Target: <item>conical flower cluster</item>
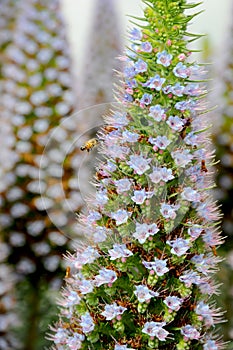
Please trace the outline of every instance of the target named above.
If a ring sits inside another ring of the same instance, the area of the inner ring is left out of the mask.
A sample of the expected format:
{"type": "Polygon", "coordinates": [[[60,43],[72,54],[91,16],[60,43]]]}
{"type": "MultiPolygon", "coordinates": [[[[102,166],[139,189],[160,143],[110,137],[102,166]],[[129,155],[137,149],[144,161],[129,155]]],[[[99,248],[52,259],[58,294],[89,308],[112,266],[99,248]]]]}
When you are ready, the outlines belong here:
{"type": "Polygon", "coordinates": [[[186,10],[194,8],[199,4],[189,4],[184,0],[148,0],[142,2],[146,5],[143,18],[134,20],[139,24],[130,31],[130,45],[125,57],[125,66],[122,78],[124,85],[119,95],[120,108],[114,110],[106,120],[106,125],[100,133],[101,151],[106,160],[99,164],[96,175],[97,194],[90,204],[88,214],[81,218],[80,224],[88,242],[67,257],[70,268],[66,277],[67,285],[60,300],[61,310],[60,319],[51,336],[56,349],[106,349],[110,350],[137,349],[191,349],[217,350],[224,348],[224,344],[215,332],[215,325],[222,321],[222,312],[216,305],[212,296],[218,292],[212,277],[220,260],[215,249],[222,243],[218,227],[219,213],[210,193],[213,156],[209,148],[204,119],[206,90],[201,77],[205,73],[203,67],[192,61],[192,54],[186,46],[199,36],[187,32],[187,23],[196,16],[187,14],[186,10]]]}
{"type": "MultiPolygon", "coordinates": [[[[27,279],[36,301],[26,309],[30,313],[36,312],[28,325],[37,327],[41,326],[37,318],[40,313],[38,305],[41,297],[40,288],[46,289],[51,281],[61,281],[61,275],[65,276],[61,256],[68,250],[70,238],[75,229],[76,218],[74,212],[78,212],[83,205],[77,175],[81,153],[77,154],[73,146],[74,138],[78,127],[76,121],[70,117],[75,105],[72,89],[72,74],[70,68],[70,55],[65,35],[64,25],[59,6],[59,1],[32,0],[9,1],[5,0],[0,8],[0,19],[1,33],[0,37],[1,51],[0,60],[1,112],[0,121],[1,125],[0,196],[0,231],[3,251],[6,246],[8,263],[13,265],[20,281],[27,279]]],[[[28,331],[27,336],[32,337],[35,345],[36,341],[34,332],[28,331]]],[[[21,320],[21,325],[25,327],[26,321],[21,320]]],[[[28,301],[25,294],[23,305],[28,301]]]]}

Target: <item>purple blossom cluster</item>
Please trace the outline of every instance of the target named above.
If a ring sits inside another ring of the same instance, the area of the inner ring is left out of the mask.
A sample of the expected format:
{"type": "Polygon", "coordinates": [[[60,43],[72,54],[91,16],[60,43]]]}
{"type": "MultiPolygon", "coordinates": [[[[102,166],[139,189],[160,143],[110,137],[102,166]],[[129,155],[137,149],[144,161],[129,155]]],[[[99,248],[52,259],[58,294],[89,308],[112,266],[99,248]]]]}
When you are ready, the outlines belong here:
{"type": "Polygon", "coordinates": [[[124,58],[126,66],[123,72],[123,81],[125,89],[119,98],[124,108],[113,112],[105,119],[110,131],[105,128],[100,132],[101,150],[107,158],[97,167],[97,190],[104,194],[103,201],[89,207],[89,214],[81,216],[80,224],[86,233],[87,245],[81,253],[68,256],[70,268],[73,272],[67,280],[67,291],[75,290],[79,297],[75,305],[61,310],[62,318],[52,336],[58,348],[71,349],[71,340],[76,328],[83,341],[78,340],[76,349],[101,348],[103,343],[110,349],[169,349],[222,348],[222,342],[213,335],[215,324],[222,321],[222,312],[208,299],[219,291],[212,278],[220,259],[217,255],[217,247],[222,243],[217,223],[220,215],[208,189],[212,185],[208,170],[213,157],[207,147],[207,137],[202,128],[202,114],[206,112],[200,100],[205,90],[199,79],[203,69],[187,60],[190,54],[185,47],[184,32],[174,33],[174,29],[182,16],[188,20],[183,13],[184,8],[176,7],[177,17],[172,10],[168,22],[163,14],[168,10],[167,1],[147,1],[151,6],[145,9],[146,26],[132,29],[130,33],[131,44],[124,58]],[[91,330],[87,335],[78,319],[87,316],[87,325],[91,330]],[[57,341],[62,325],[69,323],[67,334],[57,341]],[[92,285],[89,293],[83,293],[79,287],[85,283],[92,285]],[[159,35],[160,31],[167,34],[166,40],[162,43],[159,35]],[[99,240],[96,231],[104,233],[103,239],[99,240]]]}

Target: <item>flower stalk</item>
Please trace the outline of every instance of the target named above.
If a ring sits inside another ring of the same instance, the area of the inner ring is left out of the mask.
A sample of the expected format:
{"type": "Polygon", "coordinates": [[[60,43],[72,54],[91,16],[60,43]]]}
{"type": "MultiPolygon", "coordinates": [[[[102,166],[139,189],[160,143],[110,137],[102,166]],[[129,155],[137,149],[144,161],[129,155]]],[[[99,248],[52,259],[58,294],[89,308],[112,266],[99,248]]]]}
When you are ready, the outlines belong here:
{"type": "Polygon", "coordinates": [[[50,336],[56,349],[106,349],[110,350],[137,349],[202,349],[206,350],[223,349],[225,345],[215,333],[215,324],[223,322],[223,313],[215,305],[213,297],[219,291],[212,277],[221,259],[217,256],[217,248],[222,242],[218,226],[220,218],[218,209],[211,196],[211,166],[213,162],[213,155],[209,150],[206,126],[203,116],[207,111],[205,99],[207,93],[203,78],[204,68],[192,60],[192,52],[187,46],[200,36],[187,32],[187,24],[199,13],[189,15],[186,10],[194,9],[199,4],[188,4],[183,0],[149,0],[141,2],[145,5],[144,18],[131,18],[136,26],[129,32],[130,44],[124,57],[125,66],[121,79],[125,85],[119,89],[118,100],[120,106],[106,118],[106,125],[100,133],[100,151],[106,159],[97,167],[96,180],[97,195],[90,202],[88,214],[81,217],[80,225],[87,241],[73,254],[68,254],[67,258],[71,273],[66,280],[67,285],[60,303],[61,308],[60,319],[50,336]]]}

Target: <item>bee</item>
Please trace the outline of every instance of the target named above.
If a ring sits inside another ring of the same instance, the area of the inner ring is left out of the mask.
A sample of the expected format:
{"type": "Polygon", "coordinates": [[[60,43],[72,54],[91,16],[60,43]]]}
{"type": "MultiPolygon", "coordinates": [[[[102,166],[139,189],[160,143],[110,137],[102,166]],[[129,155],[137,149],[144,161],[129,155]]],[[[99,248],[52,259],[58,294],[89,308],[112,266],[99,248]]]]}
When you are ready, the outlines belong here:
{"type": "Polygon", "coordinates": [[[83,144],[80,148],[80,150],[89,152],[98,144],[98,140],[95,138],[93,138],[89,140],[83,144]]]}

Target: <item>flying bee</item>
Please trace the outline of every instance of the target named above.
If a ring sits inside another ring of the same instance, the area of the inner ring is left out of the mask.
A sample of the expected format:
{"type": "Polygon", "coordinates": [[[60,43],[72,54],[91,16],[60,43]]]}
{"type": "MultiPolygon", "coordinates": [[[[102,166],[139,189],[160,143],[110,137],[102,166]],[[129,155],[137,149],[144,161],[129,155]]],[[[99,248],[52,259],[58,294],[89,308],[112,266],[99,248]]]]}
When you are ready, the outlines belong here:
{"type": "Polygon", "coordinates": [[[89,140],[84,143],[80,148],[80,150],[89,152],[98,144],[98,140],[95,138],[93,138],[89,140]]]}

